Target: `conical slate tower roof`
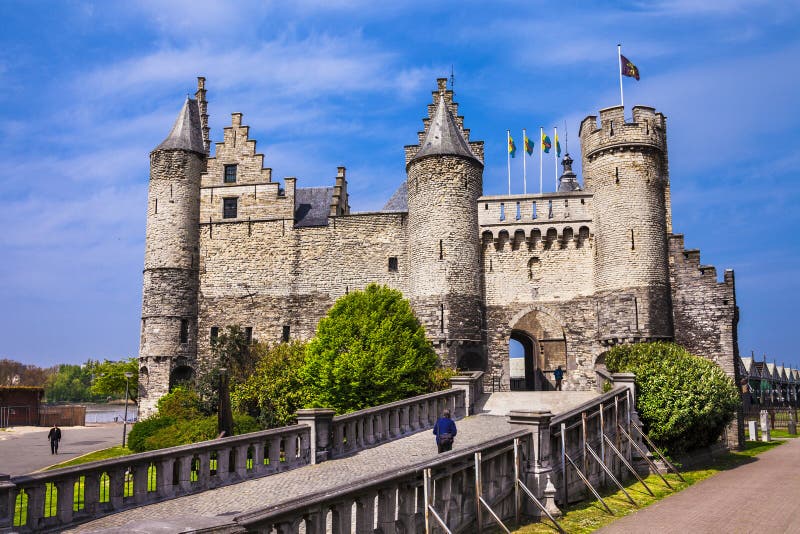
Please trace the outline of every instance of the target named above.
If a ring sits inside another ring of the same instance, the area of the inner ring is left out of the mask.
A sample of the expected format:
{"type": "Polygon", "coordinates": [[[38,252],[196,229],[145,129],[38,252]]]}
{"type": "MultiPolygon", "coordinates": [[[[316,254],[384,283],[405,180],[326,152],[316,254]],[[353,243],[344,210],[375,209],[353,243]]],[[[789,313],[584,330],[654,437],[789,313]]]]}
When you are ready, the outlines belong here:
{"type": "Polygon", "coordinates": [[[439,98],[429,129],[420,149],[411,161],[432,155],[451,155],[474,159],[480,162],[471,151],[445,101],[443,93],[439,98]]]}
{"type": "Polygon", "coordinates": [[[166,150],[179,149],[193,151],[201,154],[205,154],[205,150],[204,146],[199,108],[197,100],[191,99],[187,98],[168,136],[155,150],[166,150]]]}

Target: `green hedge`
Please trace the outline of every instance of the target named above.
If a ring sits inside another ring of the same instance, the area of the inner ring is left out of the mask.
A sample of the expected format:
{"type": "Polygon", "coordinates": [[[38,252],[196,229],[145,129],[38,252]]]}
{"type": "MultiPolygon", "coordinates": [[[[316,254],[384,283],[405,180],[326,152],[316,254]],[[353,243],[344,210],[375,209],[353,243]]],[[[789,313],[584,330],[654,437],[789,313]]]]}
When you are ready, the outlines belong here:
{"type": "Polygon", "coordinates": [[[715,443],[732,419],[741,401],[733,381],[712,361],[690,354],[685,348],[673,343],[657,342],[618,346],[611,349],[604,359],[610,372],[631,372],[636,375],[637,409],[645,430],[655,443],[671,454],[678,454],[715,443]]]}

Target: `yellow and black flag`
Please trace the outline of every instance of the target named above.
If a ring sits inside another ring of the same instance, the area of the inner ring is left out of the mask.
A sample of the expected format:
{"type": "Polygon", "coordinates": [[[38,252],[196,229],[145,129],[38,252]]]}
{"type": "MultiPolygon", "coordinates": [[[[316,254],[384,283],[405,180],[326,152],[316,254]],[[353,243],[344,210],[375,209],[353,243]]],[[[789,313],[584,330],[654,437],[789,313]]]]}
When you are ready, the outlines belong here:
{"type": "Polygon", "coordinates": [[[623,55],[620,56],[621,68],[621,73],[622,75],[635,78],[638,81],[640,78],[640,73],[638,68],[628,59],[623,55]]]}

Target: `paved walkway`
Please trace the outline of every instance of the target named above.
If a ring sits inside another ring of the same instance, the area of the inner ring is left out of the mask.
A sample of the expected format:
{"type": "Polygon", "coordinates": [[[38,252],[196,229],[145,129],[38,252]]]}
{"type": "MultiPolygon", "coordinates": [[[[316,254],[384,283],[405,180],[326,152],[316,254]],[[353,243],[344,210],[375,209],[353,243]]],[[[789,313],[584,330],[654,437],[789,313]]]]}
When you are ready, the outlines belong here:
{"type": "MultiPolygon", "coordinates": [[[[433,434],[429,430],[361,452],[351,457],[330,461],[195,494],[122,512],[81,525],[70,532],[173,532],[228,523],[234,515],[293,500],[302,496],[340,487],[345,484],[395,471],[405,466],[434,459],[437,455],[433,434]]],[[[520,427],[510,425],[505,417],[478,415],[458,421],[458,433],[453,450],[462,449],[516,432],[520,427]]]]}
{"type": "Polygon", "coordinates": [[[59,447],[58,455],[52,455],[47,437],[50,428],[36,427],[13,427],[8,430],[0,431],[0,473],[9,474],[13,476],[27,474],[90,452],[121,444],[122,434],[122,423],[104,423],[78,427],[61,427],[62,437],[59,447]]]}
{"type": "Polygon", "coordinates": [[[606,534],[637,533],[690,532],[694,534],[713,533],[800,533],[800,437],[757,456],[753,462],[718,474],[652,505],[613,523],[599,532],[606,534]]]}

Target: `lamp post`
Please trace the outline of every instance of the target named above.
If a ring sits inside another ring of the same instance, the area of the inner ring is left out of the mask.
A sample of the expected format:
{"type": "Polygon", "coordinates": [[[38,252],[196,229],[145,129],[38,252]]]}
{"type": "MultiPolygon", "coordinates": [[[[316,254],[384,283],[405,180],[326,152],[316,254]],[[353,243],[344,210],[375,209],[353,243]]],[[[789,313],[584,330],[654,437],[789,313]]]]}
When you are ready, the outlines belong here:
{"type": "Polygon", "coordinates": [[[127,419],[128,415],[128,409],[129,387],[129,379],[133,376],[133,372],[125,372],[124,374],[126,381],[125,407],[124,415],[123,428],[123,432],[122,447],[124,448],[126,444],[127,419]]]}

